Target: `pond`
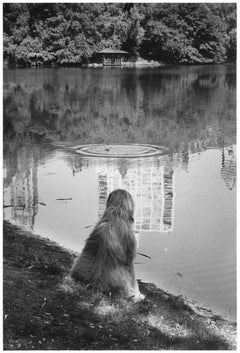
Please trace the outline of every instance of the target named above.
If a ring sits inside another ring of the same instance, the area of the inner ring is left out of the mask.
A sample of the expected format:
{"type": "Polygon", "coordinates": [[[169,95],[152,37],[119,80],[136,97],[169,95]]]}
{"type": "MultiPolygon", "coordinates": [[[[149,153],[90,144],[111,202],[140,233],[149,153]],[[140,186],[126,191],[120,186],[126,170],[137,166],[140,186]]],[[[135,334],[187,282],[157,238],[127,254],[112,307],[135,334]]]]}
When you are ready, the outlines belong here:
{"type": "Polygon", "coordinates": [[[150,259],[138,254],[135,261],[136,277],[147,282],[152,282],[174,294],[186,296],[232,319],[236,320],[236,69],[234,65],[168,67],[139,69],[131,68],[82,69],[78,68],[4,70],[4,157],[3,161],[4,195],[4,218],[24,228],[46,237],[74,251],[81,251],[88,234],[104,210],[106,199],[110,191],[120,187],[129,190],[135,202],[135,220],[134,227],[137,232],[138,252],[148,255],[150,259]]]}

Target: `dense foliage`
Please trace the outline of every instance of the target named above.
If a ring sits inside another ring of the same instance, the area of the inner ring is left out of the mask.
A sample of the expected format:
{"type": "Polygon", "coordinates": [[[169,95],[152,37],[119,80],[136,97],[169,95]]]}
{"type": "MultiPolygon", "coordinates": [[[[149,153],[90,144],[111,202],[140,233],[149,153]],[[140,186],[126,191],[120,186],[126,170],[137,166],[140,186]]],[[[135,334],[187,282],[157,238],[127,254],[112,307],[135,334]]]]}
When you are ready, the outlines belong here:
{"type": "Polygon", "coordinates": [[[147,59],[171,63],[209,63],[236,62],[236,3],[197,3],[153,3],[112,3],[6,3],[3,5],[4,29],[3,40],[4,56],[10,63],[20,65],[42,64],[71,65],[81,64],[88,61],[96,51],[106,48],[121,49],[128,51],[134,56],[140,56],[147,59]]]}

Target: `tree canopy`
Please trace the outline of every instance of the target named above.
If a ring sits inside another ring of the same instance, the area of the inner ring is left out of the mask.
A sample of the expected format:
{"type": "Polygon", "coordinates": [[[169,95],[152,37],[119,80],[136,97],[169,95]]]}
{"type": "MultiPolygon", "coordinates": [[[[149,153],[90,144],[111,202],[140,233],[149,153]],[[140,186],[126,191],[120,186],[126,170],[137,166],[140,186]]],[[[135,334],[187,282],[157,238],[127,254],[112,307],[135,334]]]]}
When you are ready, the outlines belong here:
{"type": "Polygon", "coordinates": [[[37,61],[44,65],[75,65],[87,62],[94,52],[107,48],[126,50],[134,56],[140,56],[145,59],[173,63],[185,64],[192,63],[213,63],[236,62],[236,4],[232,3],[124,3],[4,3],[3,8],[3,42],[4,58],[13,64],[27,66],[37,61]]]}

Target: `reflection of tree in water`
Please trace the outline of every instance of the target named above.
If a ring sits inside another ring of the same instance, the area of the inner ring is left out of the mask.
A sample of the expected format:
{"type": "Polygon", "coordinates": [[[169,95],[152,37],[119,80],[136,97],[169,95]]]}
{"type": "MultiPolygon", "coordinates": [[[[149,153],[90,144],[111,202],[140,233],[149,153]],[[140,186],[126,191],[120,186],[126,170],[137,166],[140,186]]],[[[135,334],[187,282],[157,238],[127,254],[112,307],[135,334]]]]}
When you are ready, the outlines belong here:
{"type": "Polygon", "coordinates": [[[225,77],[226,83],[227,84],[229,89],[232,90],[232,93],[235,94],[236,86],[236,74],[233,72],[229,73],[227,73],[225,77]]]}
{"type": "MultiPolygon", "coordinates": [[[[235,137],[235,122],[236,118],[235,105],[235,96],[229,86],[225,78],[226,74],[225,70],[220,74],[213,68],[206,68],[204,76],[201,72],[202,70],[197,67],[191,70],[186,67],[186,75],[177,76],[178,69],[169,72],[169,75],[160,72],[155,74],[151,83],[152,87],[156,86],[160,80],[162,89],[159,94],[153,94],[151,98],[151,102],[154,109],[152,110],[154,122],[151,127],[152,131],[157,131],[161,141],[167,141],[171,140],[170,146],[175,152],[182,141],[203,140],[207,141],[209,147],[217,146],[218,140],[214,138],[224,134],[226,145],[230,143],[231,139],[235,137]],[[215,136],[211,139],[207,128],[210,124],[215,131],[215,136]]],[[[145,95],[149,97],[148,86],[144,84],[147,81],[142,81],[142,89],[145,95]]],[[[157,92],[157,88],[154,92],[157,92]]]]}
{"type": "Polygon", "coordinates": [[[223,148],[222,153],[222,161],[221,172],[221,176],[226,185],[229,190],[232,190],[236,185],[236,158],[235,153],[233,147],[228,147],[230,148],[223,148]]]}
{"type": "Polygon", "coordinates": [[[203,94],[209,94],[209,91],[218,87],[219,83],[220,85],[219,79],[216,74],[214,75],[206,74],[202,74],[204,75],[199,75],[197,79],[194,81],[193,86],[197,91],[202,93],[203,94]]]}
{"type": "Polygon", "coordinates": [[[62,69],[58,70],[36,70],[34,75],[29,71],[17,71],[16,76],[6,75],[6,81],[4,93],[4,120],[10,130],[18,131],[21,119],[24,130],[33,129],[47,132],[48,136],[58,140],[78,141],[82,143],[124,143],[129,142],[162,144],[167,146],[173,151],[178,151],[182,141],[205,140],[209,146],[216,146],[218,142],[215,138],[211,139],[208,133],[207,126],[212,125],[216,136],[224,135],[224,146],[234,142],[235,134],[235,87],[227,68],[190,67],[192,68],[162,68],[155,70],[123,70],[119,69],[103,70],[62,69]],[[200,93],[208,91],[208,95],[200,93]]]}
{"type": "Polygon", "coordinates": [[[26,132],[31,122],[30,98],[29,94],[22,87],[18,85],[14,85],[11,90],[11,95],[4,95],[3,102],[3,112],[4,120],[3,122],[4,134],[10,132],[17,132],[18,134],[26,132]]]}

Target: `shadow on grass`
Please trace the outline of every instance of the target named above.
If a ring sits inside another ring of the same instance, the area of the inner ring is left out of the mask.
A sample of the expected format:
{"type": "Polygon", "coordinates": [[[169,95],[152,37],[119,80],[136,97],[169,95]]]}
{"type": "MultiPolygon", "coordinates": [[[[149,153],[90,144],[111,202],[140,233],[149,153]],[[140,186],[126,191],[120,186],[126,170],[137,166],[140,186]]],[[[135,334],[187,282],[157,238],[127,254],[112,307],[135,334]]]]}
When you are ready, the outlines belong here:
{"type": "Polygon", "coordinates": [[[182,298],[173,296],[150,284],[139,282],[140,290],[147,296],[144,301],[137,303],[121,298],[110,298],[80,284],[76,284],[67,276],[75,255],[69,253],[58,246],[43,239],[31,235],[5,222],[4,225],[4,350],[78,350],[82,349],[143,350],[155,349],[223,350],[234,348],[234,342],[224,335],[226,327],[230,329],[231,339],[236,326],[221,319],[215,320],[210,320],[197,315],[189,306],[185,304],[182,298]]]}

